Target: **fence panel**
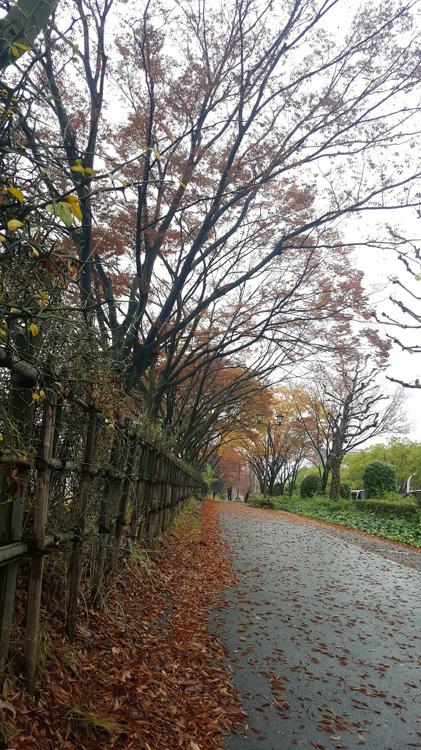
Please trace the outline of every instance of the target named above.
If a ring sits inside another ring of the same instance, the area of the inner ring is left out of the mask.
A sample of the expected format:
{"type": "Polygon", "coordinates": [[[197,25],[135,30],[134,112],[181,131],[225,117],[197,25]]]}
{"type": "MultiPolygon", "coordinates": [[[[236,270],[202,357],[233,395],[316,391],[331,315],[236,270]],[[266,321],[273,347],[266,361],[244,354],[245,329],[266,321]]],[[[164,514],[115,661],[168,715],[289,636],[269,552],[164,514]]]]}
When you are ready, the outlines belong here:
{"type": "Polygon", "coordinates": [[[134,542],[149,547],[168,528],[180,506],[189,495],[203,496],[205,488],[198,473],[144,434],[132,417],[125,417],[114,424],[97,409],[79,398],[65,398],[59,384],[39,386],[37,373],[24,363],[19,363],[19,372],[10,373],[3,409],[3,440],[0,458],[0,654],[3,663],[7,657],[16,595],[16,577],[19,561],[29,557],[25,636],[23,646],[26,677],[33,682],[36,673],[41,604],[43,596],[56,586],[70,641],[76,637],[81,586],[87,585],[92,604],[100,606],[106,584],[116,571],[125,539],[125,552],[129,553],[134,542]],[[53,549],[57,552],[53,555],[46,554],[53,549]]]}

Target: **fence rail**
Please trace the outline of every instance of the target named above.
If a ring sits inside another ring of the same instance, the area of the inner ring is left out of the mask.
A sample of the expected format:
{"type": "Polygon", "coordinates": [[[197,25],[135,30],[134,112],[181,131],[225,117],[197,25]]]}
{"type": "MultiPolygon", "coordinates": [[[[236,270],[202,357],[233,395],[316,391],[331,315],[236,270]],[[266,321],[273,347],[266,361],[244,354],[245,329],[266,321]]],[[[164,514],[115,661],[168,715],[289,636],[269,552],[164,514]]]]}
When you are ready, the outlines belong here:
{"type": "Polygon", "coordinates": [[[131,548],[134,542],[149,547],[159,535],[168,528],[181,505],[192,495],[203,496],[205,489],[199,473],[162,447],[157,440],[147,436],[131,416],[122,417],[114,425],[102,411],[82,398],[66,399],[58,382],[51,375],[43,385],[46,397],[36,409],[33,400],[33,389],[39,381],[39,371],[30,364],[8,356],[0,348],[0,367],[6,367],[10,372],[5,413],[9,423],[0,452],[0,657],[4,664],[9,652],[12,623],[16,600],[16,578],[19,563],[24,559],[30,561],[24,566],[27,577],[26,624],[23,648],[25,671],[29,680],[33,680],[36,672],[39,629],[46,554],[54,547],[65,556],[68,584],[66,594],[66,630],[70,641],[76,637],[81,586],[89,590],[92,605],[98,605],[102,594],[118,567],[122,547],[131,548]]]}

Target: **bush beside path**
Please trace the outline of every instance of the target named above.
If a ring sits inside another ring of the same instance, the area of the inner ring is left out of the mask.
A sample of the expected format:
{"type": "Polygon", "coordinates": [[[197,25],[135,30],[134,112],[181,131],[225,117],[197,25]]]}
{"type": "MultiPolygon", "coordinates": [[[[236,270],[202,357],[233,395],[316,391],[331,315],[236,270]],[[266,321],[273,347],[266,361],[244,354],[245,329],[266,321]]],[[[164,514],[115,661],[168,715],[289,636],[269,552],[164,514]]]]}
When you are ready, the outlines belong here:
{"type": "Polygon", "coordinates": [[[420,510],[414,501],[402,501],[400,505],[396,502],[369,500],[356,501],[346,500],[333,501],[323,496],[315,496],[311,498],[287,497],[271,497],[265,498],[256,494],[251,499],[253,507],[259,507],[266,504],[273,510],[280,510],[328,522],[337,525],[366,532],[377,536],[421,548],[421,527],[420,510]]]}

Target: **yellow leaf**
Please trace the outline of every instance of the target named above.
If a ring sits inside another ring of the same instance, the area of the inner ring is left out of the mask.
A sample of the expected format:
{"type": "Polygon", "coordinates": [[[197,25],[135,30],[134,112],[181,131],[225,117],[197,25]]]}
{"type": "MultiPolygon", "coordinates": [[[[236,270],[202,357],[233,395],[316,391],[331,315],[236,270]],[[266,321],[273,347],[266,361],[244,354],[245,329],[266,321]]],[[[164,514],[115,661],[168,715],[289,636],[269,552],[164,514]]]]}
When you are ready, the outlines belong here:
{"type": "Polygon", "coordinates": [[[41,290],[41,291],[38,292],[38,295],[40,300],[40,304],[44,305],[48,302],[49,298],[49,296],[47,292],[41,290]]]}
{"type": "Polygon", "coordinates": [[[12,186],[7,188],[8,192],[13,196],[22,204],[24,200],[24,196],[23,192],[19,188],[12,186]]]}
{"type": "Polygon", "coordinates": [[[1,443],[4,439],[3,435],[4,434],[0,433],[0,441],[1,443]]]}
{"type": "Polygon", "coordinates": [[[34,323],[32,323],[28,325],[28,329],[32,336],[34,337],[38,335],[40,330],[38,326],[34,323]]]}
{"type": "Polygon", "coordinates": [[[11,307],[10,310],[11,313],[20,313],[20,310],[19,309],[15,307],[11,307]]]}
{"type": "Polygon", "coordinates": [[[94,171],[93,169],[89,167],[85,167],[84,170],[85,173],[90,175],[92,176],[94,175],[94,171]]]}
{"type": "Polygon", "coordinates": [[[81,159],[76,159],[75,162],[75,164],[70,167],[70,170],[74,172],[77,172],[84,173],[84,168],[81,162],[81,159]]]}
{"type": "Polygon", "coordinates": [[[4,327],[4,323],[1,327],[0,325],[0,337],[5,338],[7,335],[7,329],[8,328],[4,327]]]}
{"type": "Polygon", "coordinates": [[[38,387],[33,391],[32,396],[32,400],[35,401],[41,401],[45,399],[46,398],[46,394],[44,390],[38,387]]]}
{"type": "Polygon", "coordinates": [[[5,239],[5,235],[1,234],[0,235],[0,244],[4,243],[6,238],[5,239]]]}
{"type": "Polygon", "coordinates": [[[37,249],[33,247],[32,250],[32,255],[35,257],[39,257],[39,253],[40,254],[38,250],[37,249]]]}
{"type": "Polygon", "coordinates": [[[69,195],[66,200],[70,208],[70,209],[73,214],[78,220],[82,221],[82,212],[80,206],[79,200],[78,200],[77,196],[71,195],[69,195]]]}
{"type": "Polygon", "coordinates": [[[11,49],[13,57],[17,58],[21,56],[24,52],[28,51],[30,48],[28,45],[16,42],[12,45],[11,49]]]}
{"type": "Polygon", "coordinates": [[[10,232],[13,232],[25,225],[20,220],[14,219],[12,219],[7,222],[7,227],[10,232]]]}
{"type": "Polygon", "coordinates": [[[187,185],[183,182],[181,181],[180,180],[179,185],[185,189],[187,189],[187,185]]]}

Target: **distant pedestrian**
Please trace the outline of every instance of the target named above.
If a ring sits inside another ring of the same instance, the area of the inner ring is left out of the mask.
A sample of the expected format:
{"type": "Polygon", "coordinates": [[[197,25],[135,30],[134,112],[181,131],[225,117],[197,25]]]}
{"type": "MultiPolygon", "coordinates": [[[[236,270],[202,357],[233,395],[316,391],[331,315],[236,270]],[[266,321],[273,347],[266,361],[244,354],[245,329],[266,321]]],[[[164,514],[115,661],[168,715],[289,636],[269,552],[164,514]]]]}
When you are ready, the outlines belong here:
{"type": "Polygon", "coordinates": [[[216,495],[216,491],[214,488],[213,493],[213,498],[215,501],[216,495]]]}
{"type": "Polygon", "coordinates": [[[227,499],[228,501],[232,501],[232,487],[228,487],[227,490],[227,499]]]}

